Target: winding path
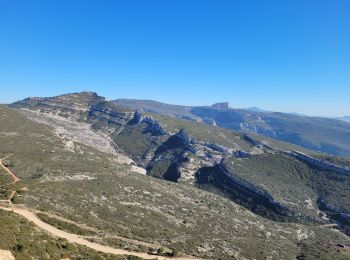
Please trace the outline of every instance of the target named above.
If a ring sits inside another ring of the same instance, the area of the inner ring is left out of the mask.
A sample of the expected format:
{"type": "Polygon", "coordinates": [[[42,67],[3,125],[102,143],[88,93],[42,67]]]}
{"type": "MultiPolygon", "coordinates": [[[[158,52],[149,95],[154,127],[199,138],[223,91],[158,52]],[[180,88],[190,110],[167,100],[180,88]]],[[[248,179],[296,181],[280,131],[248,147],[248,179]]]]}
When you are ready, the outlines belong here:
{"type": "Polygon", "coordinates": [[[115,248],[103,245],[97,243],[91,242],[78,235],[69,233],[56,228],[44,222],[37,217],[36,214],[25,208],[21,208],[13,206],[11,207],[0,207],[0,209],[4,210],[18,214],[22,216],[40,228],[46,231],[52,235],[56,237],[65,238],[69,243],[74,243],[88,247],[97,251],[109,254],[118,255],[131,255],[140,257],[146,259],[154,259],[156,258],[160,260],[170,259],[183,260],[194,260],[194,258],[186,257],[179,257],[169,258],[161,256],[154,255],[150,255],[146,253],[134,252],[115,248]]]}
{"type": "MultiPolygon", "coordinates": [[[[89,241],[82,236],[75,234],[69,233],[65,231],[58,229],[43,221],[31,210],[23,206],[19,206],[12,204],[10,199],[8,206],[0,205],[0,209],[6,211],[15,213],[25,218],[41,229],[56,237],[63,238],[67,240],[68,242],[77,244],[82,245],[100,252],[116,255],[130,255],[140,257],[144,259],[155,259],[164,260],[168,259],[185,260],[196,260],[195,258],[189,257],[167,257],[155,255],[151,255],[144,253],[119,249],[108,246],[103,245],[89,241]]],[[[13,184],[21,180],[8,168],[1,162],[10,156],[8,156],[0,160],[0,165],[14,180],[13,184]]],[[[15,191],[12,191],[11,198],[15,193],[15,191]]]]}
{"type": "Polygon", "coordinates": [[[11,156],[13,156],[11,155],[13,154],[9,155],[1,159],[0,160],[0,167],[2,167],[13,179],[14,180],[11,184],[18,182],[20,179],[7,167],[3,164],[3,160],[4,160],[10,157],[11,156]]]}

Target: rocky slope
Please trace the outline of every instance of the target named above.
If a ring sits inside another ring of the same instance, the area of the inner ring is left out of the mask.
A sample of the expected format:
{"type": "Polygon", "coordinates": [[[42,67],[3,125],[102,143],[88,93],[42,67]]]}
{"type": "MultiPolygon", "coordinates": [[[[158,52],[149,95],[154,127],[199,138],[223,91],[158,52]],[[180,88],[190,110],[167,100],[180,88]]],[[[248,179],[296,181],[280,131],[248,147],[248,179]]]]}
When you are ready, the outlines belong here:
{"type": "Polygon", "coordinates": [[[193,107],[179,106],[166,104],[153,101],[137,100],[123,100],[112,101],[115,103],[128,108],[141,110],[184,119],[200,121],[210,124],[234,130],[245,131],[243,132],[254,133],[295,144],[311,150],[318,151],[340,156],[350,156],[350,127],[349,123],[338,120],[326,118],[301,116],[301,115],[256,110],[231,109],[227,103],[218,103],[211,106],[193,107]]]}
{"type": "MultiPolygon", "coordinates": [[[[334,162],[335,159],[311,152],[296,146],[252,134],[243,134],[200,122],[175,119],[177,118],[127,109],[107,101],[95,93],[85,92],[50,98],[33,98],[24,100],[10,105],[18,109],[26,117],[54,128],[58,138],[63,142],[67,151],[84,156],[87,152],[76,143],[81,143],[112,156],[113,162],[128,165],[130,171],[142,172],[141,166],[153,180],[164,179],[171,182],[163,184],[145,179],[140,181],[150,181],[154,185],[162,185],[168,189],[189,189],[191,193],[203,190],[205,195],[207,191],[212,192],[215,199],[221,202],[217,205],[222,215],[228,213],[222,205],[240,205],[249,211],[261,216],[268,223],[290,222],[294,225],[304,224],[307,229],[336,223],[335,228],[347,233],[350,225],[348,216],[350,212],[350,179],[346,160],[334,162]]],[[[183,225],[191,227],[198,224],[197,213],[202,210],[198,199],[198,206],[191,196],[187,198],[192,217],[185,219],[183,225]]],[[[179,211],[169,208],[169,214],[166,218],[171,219],[177,224],[179,211]]],[[[201,244],[205,253],[198,255],[205,256],[218,257],[218,253],[209,253],[207,246],[201,244]]],[[[130,201],[124,205],[140,207],[136,194],[135,201],[130,201]]],[[[148,203],[147,208],[156,206],[156,195],[148,203]]],[[[36,191],[35,197],[43,197],[47,189],[36,191]]],[[[222,258],[233,256],[226,246],[222,258]]],[[[26,198],[29,204],[40,206],[34,199],[26,198]]],[[[188,233],[176,228],[176,234],[181,234],[186,237],[188,233]]],[[[119,184],[119,188],[129,193],[130,189],[126,186],[119,184]]],[[[234,225],[223,218],[221,224],[234,225]]],[[[150,227],[154,225],[152,218],[147,220],[150,227]]],[[[125,175],[128,185],[133,182],[125,175]]],[[[109,187],[110,183],[104,182],[104,187],[109,187]]],[[[86,183],[88,189],[96,189],[86,183]]],[[[220,237],[228,238],[219,231],[220,237]]],[[[172,207],[178,207],[182,202],[178,205],[171,203],[172,207]]],[[[225,111],[226,107],[216,108],[225,111]]],[[[215,224],[208,220],[214,229],[215,224]]],[[[108,207],[116,206],[112,202],[108,207]]],[[[142,198],[149,195],[143,193],[142,198]]],[[[177,202],[176,195],[173,200],[177,202]]],[[[247,256],[247,252],[241,254],[247,256]]]]}

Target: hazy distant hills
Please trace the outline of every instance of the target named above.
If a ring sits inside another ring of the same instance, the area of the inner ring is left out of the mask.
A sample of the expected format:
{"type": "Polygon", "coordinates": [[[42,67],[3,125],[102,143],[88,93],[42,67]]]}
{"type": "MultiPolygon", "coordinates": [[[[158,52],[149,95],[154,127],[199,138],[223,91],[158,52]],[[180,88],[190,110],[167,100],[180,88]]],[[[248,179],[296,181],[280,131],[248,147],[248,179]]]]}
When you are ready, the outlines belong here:
{"type": "Polygon", "coordinates": [[[265,110],[258,107],[248,107],[250,108],[245,108],[242,110],[246,110],[256,112],[273,112],[271,111],[265,110]]]}
{"type": "Polygon", "coordinates": [[[252,132],[305,147],[305,148],[340,156],[350,156],[350,123],[344,122],[347,118],[343,119],[344,121],[333,119],[318,117],[312,117],[294,114],[265,111],[257,108],[241,109],[233,109],[228,107],[206,106],[183,106],[166,104],[154,101],[144,100],[119,99],[112,102],[133,109],[141,110],[174,117],[184,119],[200,121],[230,129],[247,132],[252,132]]]}
{"type": "Polygon", "coordinates": [[[343,117],[337,117],[333,119],[336,119],[341,120],[347,122],[349,122],[350,124],[350,116],[345,116],[343,117]]]}
{"type": "Polygon", "coordinates": [[[200,120],[200,117],[198,117],[191,112],[192,107],[190,106],[173,105],[151,100],[145,100],[125,99],[117,99],[117,100],[110,101],[122,106],[127,107],[134,110],[138,110],[147,112],[151,112],[159,114],[171,116],[173,117],[185,119],[200,120]]]}

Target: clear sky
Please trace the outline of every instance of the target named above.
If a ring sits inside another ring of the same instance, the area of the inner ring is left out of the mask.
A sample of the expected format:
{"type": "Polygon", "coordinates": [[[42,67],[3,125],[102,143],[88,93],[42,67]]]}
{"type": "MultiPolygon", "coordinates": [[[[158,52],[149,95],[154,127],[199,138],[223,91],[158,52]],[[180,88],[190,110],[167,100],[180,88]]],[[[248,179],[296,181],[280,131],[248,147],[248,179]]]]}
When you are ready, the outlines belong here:
{"type": "Polygon", "coordinates": [[[209,1],[203,0],[138,0],[111,1],[103,0],[52,0],[34,1],[0,0],[0,102],[10,102],[30,96],[49,96],[85,90],[95,91],[109,98],[126,98],[153,99],[170,103],[193,105],[206,105],[221,101],[229,101],[233,107],[257,106],[269,110],[331,116],[350,115],[350,0],[274,0],[230,0],[226,1],[214,0],[209,1]]]}

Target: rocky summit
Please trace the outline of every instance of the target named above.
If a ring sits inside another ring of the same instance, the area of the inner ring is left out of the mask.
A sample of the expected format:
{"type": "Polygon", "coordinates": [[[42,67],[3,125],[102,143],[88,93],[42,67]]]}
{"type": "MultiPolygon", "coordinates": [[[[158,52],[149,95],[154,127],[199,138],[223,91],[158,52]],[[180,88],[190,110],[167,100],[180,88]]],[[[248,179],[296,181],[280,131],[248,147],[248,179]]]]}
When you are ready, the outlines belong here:
{"type": "Polygon", "coordinates": [[[214,108],[223,109],[227,109],[231,108],[229,106],[229,102],[222,102],[220,103],[216,103],[211,106],[214,108]]]}

